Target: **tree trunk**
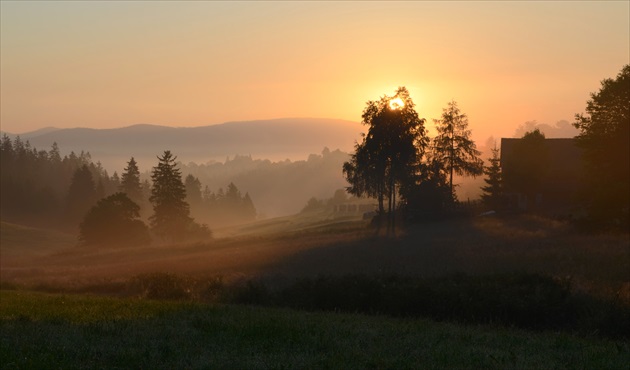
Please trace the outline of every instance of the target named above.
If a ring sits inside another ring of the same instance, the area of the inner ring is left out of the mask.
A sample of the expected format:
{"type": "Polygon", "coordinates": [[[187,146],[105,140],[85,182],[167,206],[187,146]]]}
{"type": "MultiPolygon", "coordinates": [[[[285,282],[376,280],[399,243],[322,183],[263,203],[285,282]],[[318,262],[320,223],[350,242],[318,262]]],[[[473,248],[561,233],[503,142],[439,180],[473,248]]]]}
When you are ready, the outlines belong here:
{"type": "Polygon", "coordinates": [[[392,233],[395,238],[396,233],[395,231],[395,227],[396,207],[396,197],[395,182],[392,186],[393,189],[392,194],[393,201],[392,220],[392,233]]]}

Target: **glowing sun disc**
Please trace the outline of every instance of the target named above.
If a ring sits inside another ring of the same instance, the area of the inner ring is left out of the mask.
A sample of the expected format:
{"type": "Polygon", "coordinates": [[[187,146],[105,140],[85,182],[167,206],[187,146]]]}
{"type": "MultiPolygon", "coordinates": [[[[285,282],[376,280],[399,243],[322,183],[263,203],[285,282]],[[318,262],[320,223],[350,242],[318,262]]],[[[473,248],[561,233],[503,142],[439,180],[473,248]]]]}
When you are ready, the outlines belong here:
{"type": "Polygon", "coordinates": [[[397,98],[392,99],[389,101],[389,105],[390,109],[394,110],[396,109],[400,109],[404,107],[404,103],[403,100],[397,97],[397,98]]]}

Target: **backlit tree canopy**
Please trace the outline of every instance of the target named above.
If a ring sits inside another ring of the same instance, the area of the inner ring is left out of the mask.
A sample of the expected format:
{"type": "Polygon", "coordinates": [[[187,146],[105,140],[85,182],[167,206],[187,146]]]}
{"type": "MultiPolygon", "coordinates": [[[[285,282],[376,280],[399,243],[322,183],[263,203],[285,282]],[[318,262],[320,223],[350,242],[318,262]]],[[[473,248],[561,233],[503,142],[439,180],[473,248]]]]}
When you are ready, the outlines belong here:
{"type": "Polygon", "coordinates": [[[377,198],[380,214],[385,211],[384,200],[388,198],[388,210],[390,214],[396,208],[395,199],[398,187],[407,183],[414,182],[420,160],[428,144],[428,140],[424,124],[425,120],[419,117],[408,91],[405,87],[399,87],[394,96],[383,96],[379,101],[368,101],[362,115],[362,123],[368,126],[368,131],[362,142],[357,144],[349,162],[344,163],[343,172],[350,185],[347,190],[352,194],[359,196],[364,195],[377,198]]]}
{"type": "Polygon", "coordinates": [[[576,114],[575,127],[579,129],[581,133],[577,136],[578,144],[583,148],[588,174],[588,198],[590,202],[589,206],[594,216],[601,219],[616,220],[628,226],[630,198],[630,65],[625,65],[615,79],[606,79],[602,81],[600,91],[591,94],[591,98],[587,103],[586,114],[576,114]]]}

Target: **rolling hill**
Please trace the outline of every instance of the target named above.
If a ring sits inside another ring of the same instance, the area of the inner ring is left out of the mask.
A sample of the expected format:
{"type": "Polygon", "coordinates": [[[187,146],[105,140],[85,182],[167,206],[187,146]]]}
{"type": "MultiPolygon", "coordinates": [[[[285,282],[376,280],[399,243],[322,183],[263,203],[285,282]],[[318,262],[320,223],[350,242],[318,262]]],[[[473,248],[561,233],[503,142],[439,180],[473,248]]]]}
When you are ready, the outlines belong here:
{"type": "Polygon", "coordinates": [[[89,151],[95,161],[99,161],[111,173],[115,171],[121,172],[129,158],[134,156],[143,170],[155,165],[155,157],[167,149],[172,151],[184,163],[194,162],[205,163],[211,160],[224,160],[227,156],[242,155],[250,155],[255,158],[262,158],[274,161],[288,159],[306,159],[310,153],[320,153],[324,147],[350,152],[363,129],[359,123],[344,120],[309,118],[284,118],[280,119],[234,122],[205,126],[180,128],[143,124],[113,129],[101,129],[79,128],[63,129],[47,128],[19,135],[24,140],[28,140],[35,148],[48,150],[54,142],[58,144],[63,155],[73,152],[89,151]]]}

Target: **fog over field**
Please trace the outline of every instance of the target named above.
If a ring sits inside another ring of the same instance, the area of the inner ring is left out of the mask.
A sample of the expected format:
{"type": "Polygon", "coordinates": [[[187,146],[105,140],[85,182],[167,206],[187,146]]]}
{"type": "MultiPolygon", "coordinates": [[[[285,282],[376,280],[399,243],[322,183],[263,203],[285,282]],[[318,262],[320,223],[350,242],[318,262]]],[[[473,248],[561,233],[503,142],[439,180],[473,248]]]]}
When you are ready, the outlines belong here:
{"type": "MultiPolygon", "coordinates": [[[[141,171],[149,170],[156,162],[156,156],[169,149],[178,156],[178,161],[186,164],[193,162],[200,164],[216,161],[224,161],[226,157],[233,157],[237,155],[251,156],[255,159],[267,159],[272,161],[297,160],[305,160],[311,154],[320,153],[324,147],[350,152],[364,129],[358,122],[334,119],[302,118],[285,118],[281,119],[235,122],[212,125],[192,127],[176,127],[142,124],[112,129],[75,128],[65,129],[48,128],[19,134],[20,138],[41,150],[49,150],[55,141],[59,146],[63,156],[73,151],[78,154],[82,151],[89,152],[95,162],[99,161],[110,174],[117,171],[120,175],[130,157],[134,157],[138,163],[141,171]]],[[[11,132],[10,137],[17,136],[11,132]]]]}

